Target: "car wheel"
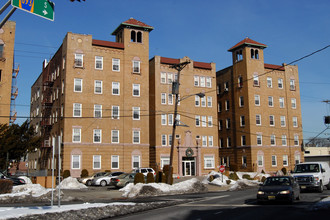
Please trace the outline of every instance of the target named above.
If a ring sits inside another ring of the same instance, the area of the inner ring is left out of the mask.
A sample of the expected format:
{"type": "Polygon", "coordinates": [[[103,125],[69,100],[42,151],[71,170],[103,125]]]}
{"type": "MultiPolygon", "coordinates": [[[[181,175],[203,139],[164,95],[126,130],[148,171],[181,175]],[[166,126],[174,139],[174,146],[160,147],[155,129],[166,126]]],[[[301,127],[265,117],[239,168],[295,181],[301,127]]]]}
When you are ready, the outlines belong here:
{"type": "Polygon", "coordinates": [[[300,200],[300,193],[296,198],[296,200],[300,200]]]}
{"type": "Polygon", "coordinates": [[[104,180],[103,179],[100,183],[101,186],[103,187],[107,185],[106,181],[104,180]]]}
{"type": "Polygon", "coordinates": [[[320,185],[318,191],[318,192],[322,193],[324,188],[323,185],[322,181],[321,180],[320,185]]]}
{"type": "Polygon", "coordinates": [[[92,181],[90,180],[89,179],[86,183],[87,186],[91,186],[92,185],[92,181]]]}

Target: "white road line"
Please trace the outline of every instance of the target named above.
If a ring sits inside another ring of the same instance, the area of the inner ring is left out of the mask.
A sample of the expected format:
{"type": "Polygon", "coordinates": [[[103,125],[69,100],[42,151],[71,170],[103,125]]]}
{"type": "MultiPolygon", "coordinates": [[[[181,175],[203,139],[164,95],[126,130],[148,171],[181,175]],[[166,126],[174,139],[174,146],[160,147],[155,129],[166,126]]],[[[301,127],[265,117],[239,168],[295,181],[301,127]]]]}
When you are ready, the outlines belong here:
{"type": "Polygon", "coordinates": [[[192,203],[189,203],[185,204],[181,204],[178,206],[191,206],[208,207],[256,207],[260,205],[256,205],[242,204],[201,204],[197,203],[193,204],[192,203]]]}

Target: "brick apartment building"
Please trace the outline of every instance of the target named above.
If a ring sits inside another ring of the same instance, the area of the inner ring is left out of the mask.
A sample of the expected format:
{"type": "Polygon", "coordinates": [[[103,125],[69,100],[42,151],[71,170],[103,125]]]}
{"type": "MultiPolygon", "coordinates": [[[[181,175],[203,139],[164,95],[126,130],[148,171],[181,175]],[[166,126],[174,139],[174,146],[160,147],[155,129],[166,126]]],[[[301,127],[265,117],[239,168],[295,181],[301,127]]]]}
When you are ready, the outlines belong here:
{"type": "Polygon", "coordinates": [[[18,72],[18,67],[15,67],[14,58],[14,49],[15,35],[16,23],[12,21],[7,21],[4,25],[0,30],[0,124],[6,124],[13,123],[16,119],[15,100],[18,94],[18,90],[16,84],[16,79],[18,72]]]}
{"type": "Polygon", "coordinates": [[[302,132],[302,126],[298,72],[297,66],[287,65],[274,65],[264,63],[264,49],[268,46],[246,38],[234,46],[227,51],[232,52],[233,65],[217,72],[217,76],[219,132],[219,145],[220,163],[224,164],[232,169],[261,172],[263,170],[266,172],[275,172],[284,167],[288,170],[293,169],[294,164],[303,161],[303,155],[300,145],[303,139],[302,132]]]}

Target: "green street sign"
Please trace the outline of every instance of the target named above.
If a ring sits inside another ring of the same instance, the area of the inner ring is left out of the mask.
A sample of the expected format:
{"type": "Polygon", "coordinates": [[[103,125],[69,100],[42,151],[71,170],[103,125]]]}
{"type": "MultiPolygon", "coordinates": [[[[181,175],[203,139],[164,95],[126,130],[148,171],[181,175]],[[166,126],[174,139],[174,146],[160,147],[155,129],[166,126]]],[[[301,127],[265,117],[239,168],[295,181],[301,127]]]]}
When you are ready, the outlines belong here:
{"type": "Polygon", "coordinates": [[[52,21],[54,20],[54,3],[48,0],[11,0],[11,2],[12,6],[31,13],[42,17],[46,19],[48,19],[52,21]]]}

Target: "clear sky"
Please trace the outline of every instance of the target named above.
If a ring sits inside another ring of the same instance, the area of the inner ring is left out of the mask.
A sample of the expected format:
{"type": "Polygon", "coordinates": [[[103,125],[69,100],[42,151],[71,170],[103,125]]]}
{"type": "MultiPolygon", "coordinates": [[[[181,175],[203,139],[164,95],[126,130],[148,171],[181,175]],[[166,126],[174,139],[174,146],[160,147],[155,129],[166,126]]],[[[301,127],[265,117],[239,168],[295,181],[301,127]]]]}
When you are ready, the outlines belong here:
{"type": "MultiPolygon", "coordinates": [[[[123,22],[132,17],[154,27],[150,35],[150,58],[156,55],[174,58],[180,58],[187,56],[196,61],[216,63],[216,69],[219,70],[232,65],[231,54],[227,50],[246,37],[269,46],[264,50],[265,63],[276,64],[289,63],[324,47],[330,44],[330,0],[324,0],[180,0],[88,0],[80,2],[70,2],[70,0],[54,0],[55,6],[55,21],[50,21],[17,9],[10,20],[16,21],[15,63],[20,65],[20,71],[18,77],[19,94],[16,100],[16,109],[19,117],[29,116],[30,96],[30,88],[41,72],[43,59],[50,59],[60,46],[67,32],[86,34],[91,34],[94,39],[110,41],[116,41],[111,33],[123,22]]],[[[330,105],[323,102],[330,99],[330,47],[296,63],[299,73],[304,139],[315,136],[326,128],[323,121],[325,115],[330,115],[330,105]]],[[[330,130],[319,137],[330,137],[330,130]]],[[[16,122],[20,124],[26,119],[18,118],[16,122]]],[[[1,21],[9,9],[0,16],[1,21]]],[[[1,8],[7,0],[0,2],[1,8]]]]}

